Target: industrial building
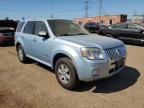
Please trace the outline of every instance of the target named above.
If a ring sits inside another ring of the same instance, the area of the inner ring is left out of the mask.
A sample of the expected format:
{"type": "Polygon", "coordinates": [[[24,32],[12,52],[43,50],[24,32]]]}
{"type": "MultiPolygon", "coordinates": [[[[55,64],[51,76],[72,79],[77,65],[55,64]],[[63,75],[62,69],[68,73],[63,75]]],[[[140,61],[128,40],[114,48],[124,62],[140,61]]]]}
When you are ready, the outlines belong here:
{"type": "Polygon", "coordinates": [[[121,14],[119,15],[112,15],[98,16],[94,17],[82,18],[75,18],[74,21],[79,24],[82,25],[84,25],[88,22],[99,22],[103,24],[104,25],[109,25],[119,23],[128,21],[127,20],[127,15],[121,14]]]}

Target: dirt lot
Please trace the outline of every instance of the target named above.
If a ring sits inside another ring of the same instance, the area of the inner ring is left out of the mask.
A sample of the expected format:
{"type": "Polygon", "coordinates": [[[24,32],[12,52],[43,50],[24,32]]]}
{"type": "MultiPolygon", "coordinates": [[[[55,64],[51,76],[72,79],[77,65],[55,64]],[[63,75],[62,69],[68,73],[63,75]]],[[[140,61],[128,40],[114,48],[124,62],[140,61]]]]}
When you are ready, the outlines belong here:
{"type": "Polygon", "coordinates": [[[69,91],[62,88],[57,82],[54,73],[47,67],[37,63],[23,64],[20,63],[17,58],[14,47],[0,47],[0,108],[59,108],[115,108],[144,108],[144,47],[137,46],[127,45],[128,56],[126,68],[120,73],[110,78],[94,82],[88,83],[83,83],[74,91],[69,91]]]}

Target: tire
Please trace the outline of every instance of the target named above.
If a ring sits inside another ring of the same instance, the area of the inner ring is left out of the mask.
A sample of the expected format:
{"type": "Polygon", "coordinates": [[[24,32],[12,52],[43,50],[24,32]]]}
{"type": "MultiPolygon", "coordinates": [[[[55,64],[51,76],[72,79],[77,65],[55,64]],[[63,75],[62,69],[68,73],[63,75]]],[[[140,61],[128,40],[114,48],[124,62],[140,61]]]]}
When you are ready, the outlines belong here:
{"type": "Polygon", "coordinates": [[[78,79],[76,70],[74,65],[70,59],[66,58],[61,58],[56,62],[55,69],[55,74],[57,79],[61,86],[69,90],[71,90],[77,87],[79,83],[79,79],[78,79]]]}
{"type": "Polygon", "coordinates": [[[104,36],[104,33],[100,31],[98,31],[98,35],[104,36]]]}
{"type": "Polygon", "coordinates": [[[106,34],[107,37],[109,37],[113,38],[113,35],[109,34],[106,34]]]}
{"type": "Polygon", "coordinates": [[[18,58],[21,63],[27,63],[28,62],[28,58],[25,56],[25,53],[21,45],[20,44],[17,48],[17,54],[18,58]]]}

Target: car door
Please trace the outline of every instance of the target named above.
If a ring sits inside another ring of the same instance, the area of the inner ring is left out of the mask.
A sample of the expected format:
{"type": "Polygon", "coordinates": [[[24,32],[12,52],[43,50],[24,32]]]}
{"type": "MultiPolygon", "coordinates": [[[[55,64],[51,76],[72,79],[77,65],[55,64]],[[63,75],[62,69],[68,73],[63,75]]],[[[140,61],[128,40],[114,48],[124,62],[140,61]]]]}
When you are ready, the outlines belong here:
{"type": "Polygon", "coordinates": [[[127,34],[127,38],[130,40],[134,41],[138,41],[142,39],[143,39],[144,35],[142,31],[143,28],[139,25],[138,24],[134,24],[130,23],[131,24],[128,24],[127,34]]]}
{"type": "Polygon", "coordinates": [[[26,54],[31,55],[32,55],[32,44],[34,37],[34,22],[32,21],[28,21],[25,26],[21,37],[23,41],[24,45],[25,49],[24,47],[26,54]]]}
{"type": "Polygon", "coordinates": [[[35,29],[34,31],[35,37],[33,41],[32,47],[33,51],[33,54],[36,59],[38,59],[43,62],[50,63],[50,54],[52,49],[53,43],[51,38],[49,37],[51,36],[47,37],[43,37],[39,36],[39,32],[42,31],[47,32],[45,33],[49,34],[48,31],[47,27],[45,23],[46,22],[40,21],[36,21],[35,24],[35,29]]]}
{"type": "Polygon", "coordinates": [[[123,39],[126,35],[127,28],[127,24],[125,23],[121,23],[123,24],[116,24],[110,27],[110,28],[112,35],[114,35],[115,38],[123,39]]]}

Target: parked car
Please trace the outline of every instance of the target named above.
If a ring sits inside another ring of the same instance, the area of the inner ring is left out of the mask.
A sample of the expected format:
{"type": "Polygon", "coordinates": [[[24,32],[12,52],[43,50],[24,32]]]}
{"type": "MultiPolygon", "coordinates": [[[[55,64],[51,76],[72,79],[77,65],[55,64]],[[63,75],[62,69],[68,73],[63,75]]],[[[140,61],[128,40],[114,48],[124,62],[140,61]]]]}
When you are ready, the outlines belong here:
{"type": "Polygon", "coordinates": [[[115,38],[119,39],[123,41],[136,43],[143,44],[144,44],[144,23],[119,23],[121,24],[116,24],[112,25],[107,28],[102,28],[100,29],[98,34],[101,35],[102,35],[115,38]]]}
{"type": "Polygon", "coordinates": [[[109,77],[121,71],[125,65],[126,55],[126,51],[124,43],[121,41],[116,39],[90,34],[83,28],[80,25],[76,24],[69,20],[56,20],[32,20],[24,21],[19,24],[15,34],[15,44],[19,60],[23,63],[27,62],[28,58],[33,59],[54,69],[58,81],[65,89],[72,89],[76,87],[79,83],[79,81],[91,81],[95,80],[109,77]]]}
{"type": "Polygon", "coordinates": [[[99,29],[102,27],[107,27],[99,23],[93,22],[89,22],[85,24],[84,27],[88,32],[93,33],[98,33],[99,29]]]}
{"type": "Polygon", "coordinates": [[[14,35],[17,25],[18,24],[14,21],[8,20],[0,20],[0,45],[3,45],[14,44],[14,35]]]}

